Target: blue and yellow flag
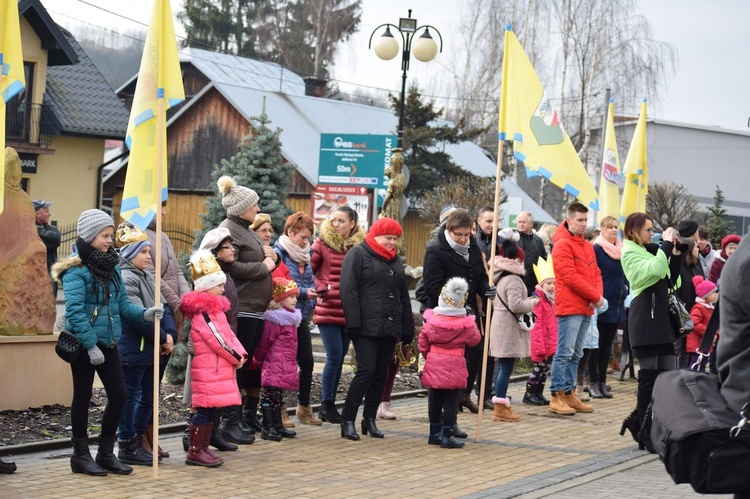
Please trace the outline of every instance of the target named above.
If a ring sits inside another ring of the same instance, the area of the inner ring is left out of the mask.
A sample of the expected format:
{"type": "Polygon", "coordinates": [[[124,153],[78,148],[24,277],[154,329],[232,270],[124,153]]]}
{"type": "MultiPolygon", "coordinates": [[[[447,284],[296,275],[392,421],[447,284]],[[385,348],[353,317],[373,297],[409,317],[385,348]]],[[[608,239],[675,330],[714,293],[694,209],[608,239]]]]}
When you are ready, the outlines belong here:
{"type": "Polygon", "coordinates": [[[614,124],[614,100],[610,99],[608,114],[604,136],[604,147],[601,170],[599,193],[600,209],[597,216],[598,223],[604,218],[608,216],[612,216],[619,222],[620,203],[619,196],[619,187],[618,183],[621,178],[619,156],[617,148],[614,124]]]}
{"type": "Polygon", "coordinates": [[[634,212],[646,212],[646,197],[648,193],[647,158],[647,137],[646,132],[647,110],[647,99],[644,99],[642,105],[640,114],[625,163],[624,170],[625,184],[620,211],[620,220],[622,227],[627,217],[634,212]]]}
{"type": "MultiPolygon", "coordinates": [[[[0,81],[0,154],[4,157],[5,145],[6,103],[25,88],[25,82],[23,60],[17,0],[0,0],[0,66],[1,70],[0,81]]],[[[4,188],[0,187],[0,214],[4,208],[4,188]]],[[[0,179],[4,179],[5,175],[4,169],[4,158],[0,163],[0,179]]]]}
{"type": "Polygon", "coordinates": [[[514,153],[516,158],[523,163],[531,174],[539,174],[577,198],[582,203],[597,211],[599,207],[598,195],[592,182],[561,123],[559,114],[554,108],[521,44],[509,26],[506,25],[499,119],[499,141],[514,139],[514,153]]]}
{"type": "Polygon", "coordinates": [[[149,225],[161,203],[167,199],[167,177],[166,110],[185,99],[171,10],[169,0],[155,0],[142,58],[128,126],[126,141],[130,153],[121,209],[121,216],[143,230],[149,225]],[[161,168],[161,192],[158,192],[158,169],[161,168]]]}

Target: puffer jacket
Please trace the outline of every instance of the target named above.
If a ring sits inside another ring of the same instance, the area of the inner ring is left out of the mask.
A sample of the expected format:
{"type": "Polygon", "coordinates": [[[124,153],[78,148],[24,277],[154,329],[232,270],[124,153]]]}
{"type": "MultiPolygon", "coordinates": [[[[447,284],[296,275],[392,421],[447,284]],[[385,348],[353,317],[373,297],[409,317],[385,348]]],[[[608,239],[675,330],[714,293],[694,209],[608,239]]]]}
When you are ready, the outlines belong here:
{"type": "Polygon", "coordinates": [[[468,374],[464,352],[466,347],[472,347],[479,343],[481,337],[474,317],[470,315],[459,317],[436,315],[432,309],[427,309],[424,314],[425,323],[418,337],[419,350],[425,358],[425,363],[421,379],[424,386],[437,389],[465,389],[468,374]]]}
{"type": "Polygon", "coordinates": [[[191,321],[190,338],[193,344],[194,353],[190,371],[193,408],[214,408],[241,405],[240,393],[235,377],[235,367],[238,361],[222,346],[213,334],[203,316],[204,312],[208,315],[212,323],[227,345],[242,357],[247,358],[247,353],[229,326],[224,312],[229,308],[229,303],[224,296],[217,297],[204,292],[193,291],[184,295],[181,301],[181,309],[191,321]]]}
{"type": "Polygon", "coordinates": [[[90,270],[77,255],[65,259],[54,265],[52,271],[53,278],[62,284],[65,296],[66,328],[77,336],[85,350],[100,344],[109,347],[114,346],[120,338],[122,331],[121,319],[137,324],[145,324],[143,314],[146,309],[132,304],[128,301],[127,291],[119,267],[115,268],[109,287],[110,298],[108,306],[104,304],[103,292],[95,296],[91,293],[92,277],[90,270]]]}
{"type": "Polygon", "coordinates": [[[490,345],[491,356],[498,358],[522,358],[530,356],[530,332],[522,329],[518,323],[517,314],[532,312],[534,308],[534,302],[527,294],[527,289],[524,281],[525,271],[524,262],[496,255],[494,265],[495,271],[494,280],[497,291],[497,295],[493,302],[493,312],[491,320],[490,345]],[[500,302],[500,298],[504,301],[508,308],[500,302]]]}
{"type": "MultiPolygon", "coordinates": [[[[122,365],[141,366],[153,366],[154,321],[146,324],[135,324],[123,319],[122,324],[122,333],[117,343],[122,365]]],[[[128,300],[135,305],[149,307],[154,306],[155,286],[152,275],[144,270],[137,269],[121,257],[120,267],[128,294],[128,300]]],[[[177,344],[178,336],[175,321],[169,307],[164,307],[164,317],[160,320],[160,332],[159,345],[166,343],[168,334],[177,344]]],[[[170,355],[160,355],[160,364],[168,362],[170,355]]],[[[163,295],[161,301],[165,301],[163,295]]]]}
{"type": "Polygon", "coordinates": [[[289,278],[295,281],[300,292],[296,306],[300,311],[303,318],[307,318],[313,311],[316,301],[315,299],[308,299],[308,289],[315,289],[315,280],[313,276],[312,265],[309,263],[304,266],[302,271],[300,268],[300,264],[293,260],[282,246],[277,241],[274,245],[274,251],[280,256],[281,260],[288,269],[289,278]]]}
{"type": "MultiPolygon", "coordinates": [[[[174,315],[181,322],[179,306],[180,300],[183,295],[190,292],[190,288],[185,278],[174,249],[168,236],[162,231],[161,236],[161,282],[160,291],[174,315]]],[[[150,243],[150,251],[152,260],[149,264],[146,270],[153,275],[155,274],[155,258],[156,242],[155,221],[145,230],[150,243]]]]}
{"type": "Polygon", "coordinates": [[[298,367],[296,362],[297,348],[297,330],[302,318],[299,308],[292,311],[280,307],[280,309],[266,311],[263,334],[253,357],[253,368],[261,368],[261,386],[278,388],[284,390],[297,390],[299,385],[298,367]]]}
{"type": "Polygon", "coordinates": [[[229,271],[237,290],[238,298],[238,312],[243,313],[254,313],[260,315],[264,313],[272,297],[273,287],[271,273],[263,262],[265,258],[262,247],[262,243],[258,237],[249,227],[250,223],[236,216],[231,216],[220,223],[219,227],[225,227],[230,231],[232,243],[236,250],[236,259],[229,271]]]}
{"type": "MultiPolygon", "coordinates": [[[[687,336],[686,351],[692,353],[696,353],[704,336],[711,317],[714,312],[714,305],[709,306],[704,300],[698,299],[690,311],[690,314],[693,321],[694,327],[693,331],[687,336]]],[[[711,351],[714,350],[712,346],[711,351]]]]}
{"type": "Polygon", "coordinates": [[[582,315],[592,316],[594,312],[589,305],[598,301],[603,295],[603,286],[601,274],[596,258],[593,245],[582,236],[575,236],[568,230],[567,221],[563,221],[556,230],[554,236],[554,244],[552,252],[554,271],[556,277],[555,304],[555,312],[557,316],[582,315]]]}
{"type": "Polygon", "coordinates": [[[365,237],[364,231],[358,225],[355,233],[347,239],[341,238],[335,231],[330,223],[330,219],[326,219],[320,226],[318,239],[312,245],[311,263],[315,284],[315,288],[319,296],[313,311],[313,323],[318,324],[328,324],[342,326],[346,325],[340,293],[341,268],[347,252],[353,247],[361,243],[365,237]]]}
{"type": "Polygon", "coordinates": [[[556,352],[557,345],[558,331],[557,320],[554,311],[554,307],[545,294],[541,287],[537,285],[535,294],[540,299],[533,311],[536,317],[535,323],[530,332],[531,342],[531,359],[535,362],[541,362],[543,359],[553,357],[556,352]]]}
{"type": "Polygon", "coordinates": [[[609,307],[607,311],[602,314],[597,316],[597,321],[603,323],[619,323],[625,321],[625,310],[624,303],[628,293],[628,284],[622,269],[621,260],[613,258],[598,244],[594,244],[594,248],[597,261],[602,277],[603,287],[604,291],[603,296],[608,301],[609,307]]]}
{"type": "Polygon", "coordinates": [[[398,257],[389,261],[377,254],[366,241],[348,251],[343,263],[340,285],[342,303],[348,328],[360,328],[360,335],[381,338],[392,337],[400,339],[414,338],[414,320],[403,268],[398,257]]]}

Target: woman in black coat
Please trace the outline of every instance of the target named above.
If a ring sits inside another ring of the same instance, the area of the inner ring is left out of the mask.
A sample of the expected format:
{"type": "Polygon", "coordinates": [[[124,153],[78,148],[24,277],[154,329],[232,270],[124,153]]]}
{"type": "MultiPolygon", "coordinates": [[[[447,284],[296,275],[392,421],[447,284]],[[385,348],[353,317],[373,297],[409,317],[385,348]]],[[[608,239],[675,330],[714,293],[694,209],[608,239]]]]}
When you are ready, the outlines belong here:
{"type": "Polygon", "coordinates": [[[397,340],[411,344],[414,334],[414,323],[409,295],[403,268],[397,254],[396,242],[402,233],[402,228],[395,220],[385,217],[376,221],[362,244],[354,247],[347,253],[342,265],[340,284],[341,297],[346,323],[346,331],[354,346],[357,362],[357,370],[348,390],[342,414],[341,437],[353,440],[359,440],[354,423],[361,401],[365,398],[361,431],[376,438],[384,438],[374,422],[383,390],[388,368],[397,340]]]}
{"type": "MultiPolygon", "coordinates": [[[[494,287],[490,286],[486,268],[482,253],[471,234],[473,220],[465,209],[457,209],[450,214],[444,226],[440,227],[437,234],[437,243],[428,247],[424,256],[423,278],[427,300],[427,308],[431,309],[438,306],[438,298],[445,283],[452,277],[460,277],[465,279],[469,286],[469,297],[467,303],[477,317],[477,323],[480,331],[484,331],[483,325],[478,315],[477,295],[494,297],[494,287]]],[[[466,389],[462,392],[459,402],[459,408],[467,407],[471,412],[478,413],[478,407],[471,399],[470,395],[476,378],[482,366],[483,344],[484,338],[477,346],[466,348],[465,356],[467,363],[468,376],[466,389]]],[[[492,396],[490,391],[487,395],[492,396]]]]}

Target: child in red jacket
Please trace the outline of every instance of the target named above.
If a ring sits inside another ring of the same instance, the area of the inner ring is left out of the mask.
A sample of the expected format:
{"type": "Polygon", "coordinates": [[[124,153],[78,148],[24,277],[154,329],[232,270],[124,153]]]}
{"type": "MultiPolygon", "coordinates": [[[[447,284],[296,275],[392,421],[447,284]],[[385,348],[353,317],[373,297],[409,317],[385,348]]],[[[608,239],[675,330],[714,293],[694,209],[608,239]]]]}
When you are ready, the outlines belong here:
{"type": "Polygon", "coordinates": [[[195,290],[184,295],[180,303],[181,310],[191,321],[190,337],[194,353],[190,368],[192,397],[191,403],[194,410],[189,431],[190,446],[185,460],[185,464],[212,467],[223,464],[223,460],[209,449],[213,420],[213,414],[216,408],[239,405],[241,401],[235,377],[235,369],[240,369],[248,357],[246,352],[228,324],[225,313],[231,306],[223,295],[226,276],[211,252],[207,250],[200,250],[191,255],[189,265],[195,290]]]}
{"type": "MultiPolygon", "coordinates": [[[[693,331],[688,335],[686,348],[690,355],[689,365],[692,366],[698,362],[700,363],[697,370],[704,371],[708,360],[708,355],[701,356],[697,353],[711,317],[715,308],[714,305],[718,300],[718,290],[716,284],[711,281],[705,279],[701,276],[696,276],[692,279],[696,292],[696,302],[691,309],[690,314],[693,321],[694,327],[693,331]]],[[[706,355],[710,352],[704,352],[706,355]]]]}
{"type": "Polygon", "coordinates": [[[456,419],[459,395],[465,387],[468,374],[464,353],[465,347],[477,345],[481,338],[473,315],[468,315],[464,306],[468,297],[468,284],[464,278],[455,277],[448,280],[443,287],[438,300],[438,307],[426,310],[424,314],[425,323],[418,337],[419,350],[426,359],[421,379],[422,383],[428,388],[428,411],[430,426],[429,444],[439,445],[443,448],[460,448],[464,446],[463,442],[455,440],[453,434],[456,419]]]}
{"type": "Polygon", "coordinates": [[[547,259],[540,257],[533,267],[538,283],[534,294],[540,299],[533,311],[537,318],[530,332],[531,340],[531,360],[535,362],[526,385],[526,391],[522,400],[524,404],[539,405],[549,405],[549,400],[544,397],[544,386],[556,351],[558,334],[557,327],[557,319],[554,312],[555,286],[555,278],[552,257],[550,254],[547,259]]]}
{"type": "Polygon", "coordinates": [[[296,307],[297,298],[300,293],[295,281],[282,277],[274,277],[273,299],[264,316],[265,322],[262,337],[253,357],[253,364],[261,368],[262,397],[261,395],[262,429],[261,438],[265,440],[280,441],[284,438],[296,437],[296,432],[289,430],[282,425],[281,408],[283,404],[283,390],[298,390],[299,380],[296,357],[297,353],[297,329],[301,321],[301,312],[296,307]]]}

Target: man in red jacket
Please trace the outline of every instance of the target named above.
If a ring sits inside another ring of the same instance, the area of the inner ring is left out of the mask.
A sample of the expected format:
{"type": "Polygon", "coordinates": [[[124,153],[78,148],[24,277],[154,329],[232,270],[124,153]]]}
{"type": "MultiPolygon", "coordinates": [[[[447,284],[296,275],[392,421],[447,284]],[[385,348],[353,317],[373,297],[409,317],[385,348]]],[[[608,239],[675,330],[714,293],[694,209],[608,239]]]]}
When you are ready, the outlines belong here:
{"type": "Polygon", "coordinates": [[[554,235],[554,244],[552,252],[554,271],[556,278],[555,305],[555,314],[558,320],[558,343],[551,370],[551,390],[553,395],[549,408],[552,412],[565,415],[572,415],[578,412],[593,412],[594,407],[582,403],[575,394],[576,376],[578,364],[583,352],[583,344],[595,309],[603,305],[603,287],[601,275],[592,244],[583,237],[588,222],[588,208],[579,202],[574,202],[567,207],[567,217],[559,226],[554,235]]]}

